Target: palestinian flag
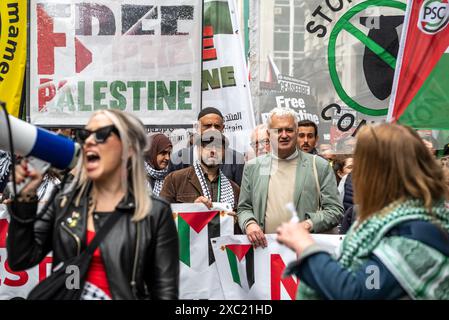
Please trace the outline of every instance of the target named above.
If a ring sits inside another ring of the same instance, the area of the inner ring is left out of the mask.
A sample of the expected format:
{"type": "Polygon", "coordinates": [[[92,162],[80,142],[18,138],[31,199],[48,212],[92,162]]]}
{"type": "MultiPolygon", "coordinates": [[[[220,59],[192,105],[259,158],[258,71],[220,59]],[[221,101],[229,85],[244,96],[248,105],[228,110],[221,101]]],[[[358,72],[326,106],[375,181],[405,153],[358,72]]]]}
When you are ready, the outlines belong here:
{"type": "Polygon", "coordinates": [[[205,62],[213,60],[217,60],[217,50],[214,43],[214,35],[224,34],[228,34],[232,35],[234,31],[232,27],[232,22],[230,14],[229,6],[228,2],[216,1],[209,1],[204,3],[204,16],[203,41],[203,62],[205,62]]]}
{"type": "Polygon", "coordinates": [[[209,28],[213,29],[213,35],[224,34],[228,34],[232,35],[234,32],[232,25],[231,14],[230,15],[229,5],[227,1],[204,1],[204,23],[205,29],[209,28]]]}
{"type": "Polygon", "coordinates": [[[237,284],[248,292],[255,283],[254,270],[254,250],[252,244],[230,244],[223,247],[226,252],[229,264],[231,271],[233,282],[237,284]]]}
{"type": "MultiPolygon", "coordinates": [[[[204,264],[199,257],[202,256],[202,253],[207,252],[208,262],[207,266],[209,266],[215,262],[215,258],[213,252],[210,239],[217,237],[219,237],[224,234],[232,234],[233,228],[232,223],[227,223],[224,226],[222,220],[227,216],[225,212],[222,212],[218,211],[190,212],[181,212],[175,213],[175,220],[177,217],[177,224],[179,237],[180,251],[180,261],[189,267],[193,267],[196,269],[201,269],[204,264]],[[196,263],[192,263],[192,255],[196,255],[196,263]]],[[[228,217],[229,219],[231,222],[233,217],[228,217]]]]}
{"type": "Polygon", "coordinates": [[[390,103],[388,122],[397,122],[401,124],[405,124],[417,129],[427,129],[442,130],[449,129],[449,7],[448,0],[409,0],[408,2],[401,45],[393,87],[393,96],[390,103]]]}

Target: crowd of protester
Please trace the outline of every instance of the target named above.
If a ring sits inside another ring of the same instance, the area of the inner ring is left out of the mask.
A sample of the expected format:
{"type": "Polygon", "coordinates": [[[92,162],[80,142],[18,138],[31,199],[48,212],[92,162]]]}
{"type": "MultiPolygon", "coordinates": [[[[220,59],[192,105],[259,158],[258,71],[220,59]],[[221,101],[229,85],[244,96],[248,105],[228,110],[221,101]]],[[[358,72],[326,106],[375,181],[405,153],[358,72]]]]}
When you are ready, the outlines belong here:
{"type": "Polygon", "coordinates": [[[0,190],[12,216],[7,245],[11,269],[23,270],[39,263],[48,252],[53,251],[54,264],[67,260],[86,248],[111,215],[123,214],[93,256],[86,278],[86,283],[80,299],[177,299],[179,276],[177,232],[171,216],[170,203],[201,203],[211,209],[213,202],[230,203],[235,215],[235,233],[244,233],[255,247],[267,246],[266,233],[277,233],[279,241],[296,251],[299,260],[287,268],[289,273],[298,275],[303,283],[298,294],[298,298],[354,299],[449,298],[449,288],[444,289],[442,283],[449,280],[449,215],[445,206],[449,182],[449,161],[447,155],[437,160],[434,146],[411,129],[391,124],[363,127],[355,137],[347,136],[334,151],[329,143],[320,143],[317,124],[308,120],[299,121],[295,112],[287,108],[276,108],[271,111],[267,123],[258,126],[251,132],[249,149],[244,155],[231,148],[224,134],[224,117],[217,108],[203,108],[198,117],[197,131],[187,146],[175,152],[169,138],[163,134],[147,134],[141,122],[129,114],[116,111],[99,111],[93,115],[84,129],[53,131],[69,136],[82,144],[83,155],[73,172],[71,182],[52,199],[48,199],[52,189],[62,181],[61,173],[52,170],[42,175],[27,168],[27,159],[18,159],[15,169],[17,183],[30,176],[31,181],[12,202],[5,185],[12,169],[10,154],[0,151],[0,190]],[[339,258],[332,257],[313,241],[309,233],[348,234],[339,258]],[[374,264],[383,274],[379,290],[371,291],[364,288],[365,267],[374,264]],[[422,256],[434,258],[436,267],[428,268],[432,276],[419,274],[422,256]],[[30,221],[48,200],[42,219],[30,221]],[[293,204],[299,223],[291,223],[292,213],[289,203],[293,204]],[[404,262],[412,272],[404,274],[400,261],[404,262]],[[415,247],[419,255],[407,254],[415,247]],[[421,286],[432,287],[427,290],[420,290],[421,286]]]}

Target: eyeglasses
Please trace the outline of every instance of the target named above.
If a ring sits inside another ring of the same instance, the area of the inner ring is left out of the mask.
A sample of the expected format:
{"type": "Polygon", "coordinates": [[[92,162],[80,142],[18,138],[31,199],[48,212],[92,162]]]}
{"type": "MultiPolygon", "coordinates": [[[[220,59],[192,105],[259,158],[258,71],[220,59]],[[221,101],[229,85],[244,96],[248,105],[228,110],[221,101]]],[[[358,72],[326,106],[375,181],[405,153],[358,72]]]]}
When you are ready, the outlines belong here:
{"type": "Polygon", "coordinates": [[[250,143],[250,146],[253,148],[264,145],[268,145],[270,141],[268,140],[270,139],[263,139],[261,140],[260,140],[253,142],[250,143]]]}
{"type": "Polygon", "coordinates": [[[102,127],[98,129],[93,131],[86,129],[78,129],[76,132],[76,137],[78,142],[82,144],[84,144],[88,137],[90,137],[93,133],[95,142],[101,144],[101,143],[105,143],[106,141],[112,133],[115,133],[119,138],[120,136],[118,129],[113,125],[109,125],[109,126],[102,127]]]}

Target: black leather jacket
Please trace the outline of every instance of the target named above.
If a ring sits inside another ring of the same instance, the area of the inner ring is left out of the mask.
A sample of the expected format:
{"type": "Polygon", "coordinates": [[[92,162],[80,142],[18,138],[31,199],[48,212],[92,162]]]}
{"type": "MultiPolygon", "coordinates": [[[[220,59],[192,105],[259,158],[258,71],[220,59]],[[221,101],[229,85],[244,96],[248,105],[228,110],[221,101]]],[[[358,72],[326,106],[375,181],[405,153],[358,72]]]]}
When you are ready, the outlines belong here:
{"type": "MultiPolygon", "coordinates": [[[[178,299],[179,269],[179,253],[177,232],[169,204],[158,197],[152,197],[152,205],[150,213],[147,217],[138,222],[139,228],[131,220],[135,206],[132,194],[128,193],[116,208],[116,212],[123,215],[117,222],[100,245],[100,249],[106,272],[111,294],[113,299],[178,299]],[[135,272],[136,286],[130,285],[135,272]]],[[[76,207],[72,197],[76,191],[68,193],[63,192],[57,196],[45,214],[37,221],[29,223],[20,222],[12,216],[8,234],[7,245],[9,264],[12,270],[24,270],[38,264],[49,252],[53,250],[53,266],[74,256],[86,248],[87,218],[88,201],[86,196],[80,201],[80,205],[76,207]]],[[[38,203],[23,203],[17,202],[16,215],[21,219],[29,219],[35,217],[38,203]]],[[[109,214],[94,214],[94,221],[95,229],[99,230],[109,214]]]]}

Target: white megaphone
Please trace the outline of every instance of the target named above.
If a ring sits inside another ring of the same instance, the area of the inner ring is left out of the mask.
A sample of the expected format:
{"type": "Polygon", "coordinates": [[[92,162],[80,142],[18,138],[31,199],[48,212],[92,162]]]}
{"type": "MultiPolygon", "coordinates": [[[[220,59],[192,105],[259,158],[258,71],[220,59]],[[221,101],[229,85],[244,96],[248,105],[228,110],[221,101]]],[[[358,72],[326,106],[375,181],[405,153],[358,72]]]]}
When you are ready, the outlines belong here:
{"type": "MultiPolygon", "coordinates": [[[[11,128],[15,153],[25,157],[34,157],[49,163],[52,166],[58,169],[70,169],[75,166],[80,152],[80,148],[79,144],[66,137],[54,133],[48,130],[41,128],[35,126],[11,116],[8,116],[11,128]]],[[[0,149],[6,151],[10,151],[9,133],[4,111],[0,109],[0,149]]]]}

